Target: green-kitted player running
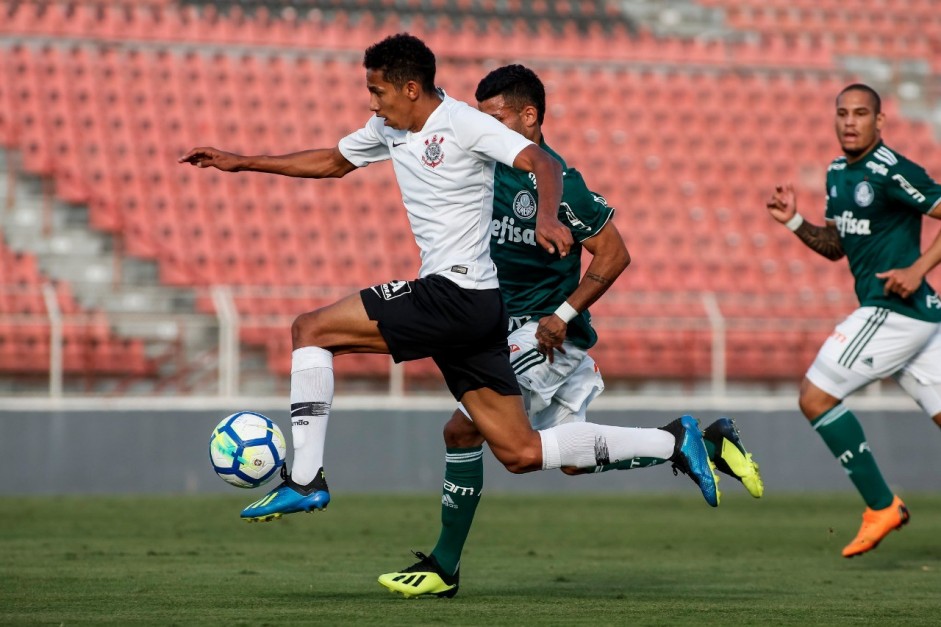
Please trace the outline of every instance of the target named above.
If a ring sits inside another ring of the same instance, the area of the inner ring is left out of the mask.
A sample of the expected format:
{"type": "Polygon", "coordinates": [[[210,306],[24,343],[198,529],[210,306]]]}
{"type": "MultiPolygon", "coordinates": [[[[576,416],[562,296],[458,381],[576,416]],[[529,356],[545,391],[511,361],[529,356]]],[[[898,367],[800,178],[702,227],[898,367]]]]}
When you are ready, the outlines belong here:
{"type": "MultiPolygon", "coordinates": [[[[534,429],[566,428],[585,421],[588,404],[605,388],[598,368],[587,352],[597,340],[587,308],[605,293],[631,260],[622,238],[611,219],[614,212],[603,197],[590,191],[577,170],[566,167],[563,159],[545,144],[541,129],[545,111],[545,88],[534,72],[517,64],[496,69],[481,81],[476,92],[478,108],[540,146],[563,164],[563,195],[557,218],[570,229],[575,243],[566,258],[544,254],[536,245],[533,228],[538,192],[533,177],[524,171],[498,165],[494,177],[494,194],[490,254],[497,267],[501,291],[510,315],[510,360],[521,389],[526,409],[534,429]],[[593,256],[583,277],[581,273],[581,246],[593,256]]],[[[462,408],[455,412],[445,429],[446,469],[442,498],[442,531],[430,556],[418,552],[419,562],[401,571],[380,576],[380,584],[407,597],[425,596],[452,597],[458,592],[461,553],[472,523],[483,485],[482,436],[462,408]]],[[[689,433],[700,434],[694,418],[685,416],[660,429],[626,429],[608,436],[608,444],[619,438],[620,450],[632,449],[635,456],[612,460],[600,439],[595,441],[596,454],[590,466],[562,468],[565,473],[576,474],[651,466],[671,461],[683,470],[681,448],[689,443],[689,433]]],[[[763,488],[757,466],[742,446],[732,422],[724,417],[708,427],[703,435],[706,452],[715,467],[743,482],[752,495],[760,498],[763,488]]],[[[709,504],[718,505],[718,491],[702,490],[709,504]]],[[[543,453],[549,460],[560,454],[548,442],[543,453]]]]}
{"type": "Polygon", "coordinates": [[[885,118],[878,93],[865,84],[851,84],[842,90],[836,100],[836,132],[844,155],[832,161],[827,172],[825,226],[813,226],[798,213],[793,187],[779,185],[766,205],[773,218],[789,227],[808,247],[831,260],[848,259],[860,307],[841,323],[824,343],[801,385],[799,403],[802,411],[842,465],[867,505],[858,535],[842,550],[843,557],[852,557],[874,549],[889,532],[907,523],[910,515],[904,503],[885,483],[859,422],[841,400],[873,381],[892,375],[909,395],[941,426],[941,299],[924,278],[941,260],[941,234],[922,255],[920,249],[923,215],[941,219],[941,187],[918,165],[886,146],[880,137],[885,118]]]}

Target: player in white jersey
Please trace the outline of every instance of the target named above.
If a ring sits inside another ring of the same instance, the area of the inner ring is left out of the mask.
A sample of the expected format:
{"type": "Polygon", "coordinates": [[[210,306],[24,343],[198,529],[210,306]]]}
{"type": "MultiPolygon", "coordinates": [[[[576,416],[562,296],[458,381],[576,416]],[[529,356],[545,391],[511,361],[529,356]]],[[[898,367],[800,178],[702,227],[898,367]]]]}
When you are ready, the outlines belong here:
{"type": "MultiPolygon", "coordinates": [[[[399,361],[431,357],[436,361],[452,394],[467,409],[498,460],[513,473],[564,467],[597,466],[599,442],[607,459],[626,459],[641,455],[628,429],[584,423],[562,425],[540,432],[533,430],[524,410],[505,338],[508,319],[489,251],[495,161],[533,173],[540,188],[535,240],[551,254],[567,255],[573,242],[571,234],[555,217],[562,193],[561,166],[548,153],[487,115],[448,97],[435,87],[435,58],[421,40],[401,33],[368,47],[363,60],[373,116],[363,128],[342,139],[336,148],[305,151],[277,157],[235,155],[212,148],[193,148],[179,162],[229,171],[249,170],[312,178],[340,177],[376,161],[391,160],[422,258],[420,278],[410,281],[394,281],[365,289],[334,304],[299,316],[292,325],[293,341],[291,395],[294,467],[282,484],[244,510],[241,517],[251,521],[273,520],[285,514],[323,509],[331,500],[323,472],[324,438],[333,395],[333,357],[349,353],[385,353],[399,361]]],[[[674,438],[672,459],[694,477],[714,506],[719,499],[699,429],[691,429],[674,438]]],[[[539,349],[546,351],[559,347],[547,341],[539,349]]]]}
{"type": "MultiPolygon", "coordinates": [[[[604,198],[589,190],[579,171],[566,165],[564,159],[547,144],[541,128],[546,114],[545,86],[533,70],[514,63],[494,70],[478,83],[475,95],[479,109],[539,145],[563,164],[563,195],[558,217],[571,231],[575,241],[571,254],[564,258],[544,253],[530,237],[539,192],[528,174],[499,164],[496,168],[490,253],[498,269],[502,294],[511,318],[508,339],[510,358],[533,429],[545,429],[567,423],[586,421],[589,404],[605,389],[601,372],[588,352],[598,340],[587,308],[604,295],[630,263],[630,252],[612,219],[615,211],[604,198]],[[551,355],[540,354],[537,347],[542,334],[564,337],[563,349],[551,355]],[[562,302],[582,310],[569,321],[557,312],[562,302]],[[589,252],[591,260],[583,274],[579,247],[589,252]]],[[[378,577],[379,584],[408,598],[427,596],[452,598],[458,591],[463,550],[472,526],[484,484],[483,439],[463,410],[458,409],[444,428],[445,470],[440,501],[441,527],[437,542],[429,554],[415,552],[419,563],[378,577]]],[[[703,439],[714,467],[742,482],[754,498],[762,496],[763,486],[757,464],[745,449],[731,420],[722,417],[704,430],[703,439]]],[[[661,428],[634,428],[634,438],[651,443],[643,449],[652,454],[658,441],[666,442],[660,452],[672,454],[670,432],[695,419],[687,415],[661,428]]],[[[565,474],[582,474],[650,467],[667,462],[666,458],[647,457],[627,459],[583,469],[563,468],[565,474]]]]}
{"type": "Polygon", "coordinates": [[[766,205],[772,217],[794,231],[805,245],[832,261],[847,257],[861,307],[841,323],[824,343],[801,385],[799,404],[802,412],[842,465],[867,505],[858,534],[843,550],[843,557],[852,557],[874,549],[887,534],[908,522],[910,514],[900,497],[894,494],[883,478],[859,422],[841,400],[874,380],[892,376],[941,427],[941,299],[924,278],[941,260],[941,235],[921,254],[920,245],[923,216],[941,218],[941,187],[919,166],[885,145],[880,135],[884,120],[879,95],[868,85],[851,84],[837,95],[835,125],[843,154],[832,162],[827,171],[825,226],[812,225],[798,213],[793,187],[779,185],[766,205]]]}

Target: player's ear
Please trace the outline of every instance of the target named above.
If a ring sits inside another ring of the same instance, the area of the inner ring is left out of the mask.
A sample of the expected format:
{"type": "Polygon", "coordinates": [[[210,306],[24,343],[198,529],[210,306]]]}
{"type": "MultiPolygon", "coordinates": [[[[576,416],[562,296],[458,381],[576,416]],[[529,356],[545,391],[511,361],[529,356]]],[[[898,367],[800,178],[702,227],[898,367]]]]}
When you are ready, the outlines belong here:
{"type": "Polygon", "coordinates": [[[525,128],[532,128],[538,124],[538,111],[536,107],[532,105],[525,105],[520,112],[520,118],[525,128]]]}
{"type": "Polygon", "coordinates": [[[420,86],[417,81],[412,80],[408,80],[405,84],[402,91],[410,100],[415,101],[420,97],[422,91],[420,86]]]}
{"type": "Polygon", "coordinates": [[[881,132],[885,121],[885,116],[884,112],[881,112],[876,115],[875,120],[875,126],[876,130],[881,132]]]}

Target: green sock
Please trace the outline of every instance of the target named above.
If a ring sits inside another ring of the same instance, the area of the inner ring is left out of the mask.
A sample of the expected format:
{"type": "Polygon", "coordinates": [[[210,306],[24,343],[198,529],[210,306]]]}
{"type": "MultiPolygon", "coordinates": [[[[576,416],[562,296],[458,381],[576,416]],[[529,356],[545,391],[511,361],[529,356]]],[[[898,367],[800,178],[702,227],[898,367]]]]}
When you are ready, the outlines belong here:
{"type": "Polygon", "coordinates": [[[444,571],[452,574],[458,570],[463,548],[471,527],[482,489],[483,477],[482,446],[471,448],[446,448],[446,468],[442,499],[441,515],[442,527],[438,541],[432,553],[444,571]]]}
{"type": "Polygon", "coordinates": [[[595,467],[594,470],[595,473],[606,472],[613,470],[628,470],[638,468],[644,468],[659,465],[665,463],[670,460],[653,457],[635,457],[629,459],[621,460],[617,462],[595,467]]]}
{"type": "Polygon", "coordinates": [[[715,445],[713,442],[703,439],[707,453],[708,459],[715,461],[715,445]]]}
{"type": "Polygon", "coordinates": [[[868,506],[873,509],[883,509],[891,505],[894,495],[884,480],[867,443],[861,426],[858,420],[850,410],[841,403],[811,421],[812,426],[822,438],[836,458],[840,461],[848,475],[868,506]]]}

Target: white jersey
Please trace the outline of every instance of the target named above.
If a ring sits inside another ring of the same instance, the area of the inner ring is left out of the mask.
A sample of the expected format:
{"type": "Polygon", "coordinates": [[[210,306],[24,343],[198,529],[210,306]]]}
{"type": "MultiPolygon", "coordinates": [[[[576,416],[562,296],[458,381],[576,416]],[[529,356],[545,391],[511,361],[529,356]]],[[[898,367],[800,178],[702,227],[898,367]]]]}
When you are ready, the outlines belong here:
{"type": "Polygon", "coordinates": [[[374,162],[391,159],[413,233],[421,253],[420,278],[439,273],[466,289],[490,289],[498,287],[497,274],[489,253],[495,161],[511,166],[517,155],[532,142],[491,117],[443,93],[443,100],[417,133],[386,127],[383,119],[373,116],[364,127],[339,140],[339,149],[345,158],[359,168],[374,162]]]}

